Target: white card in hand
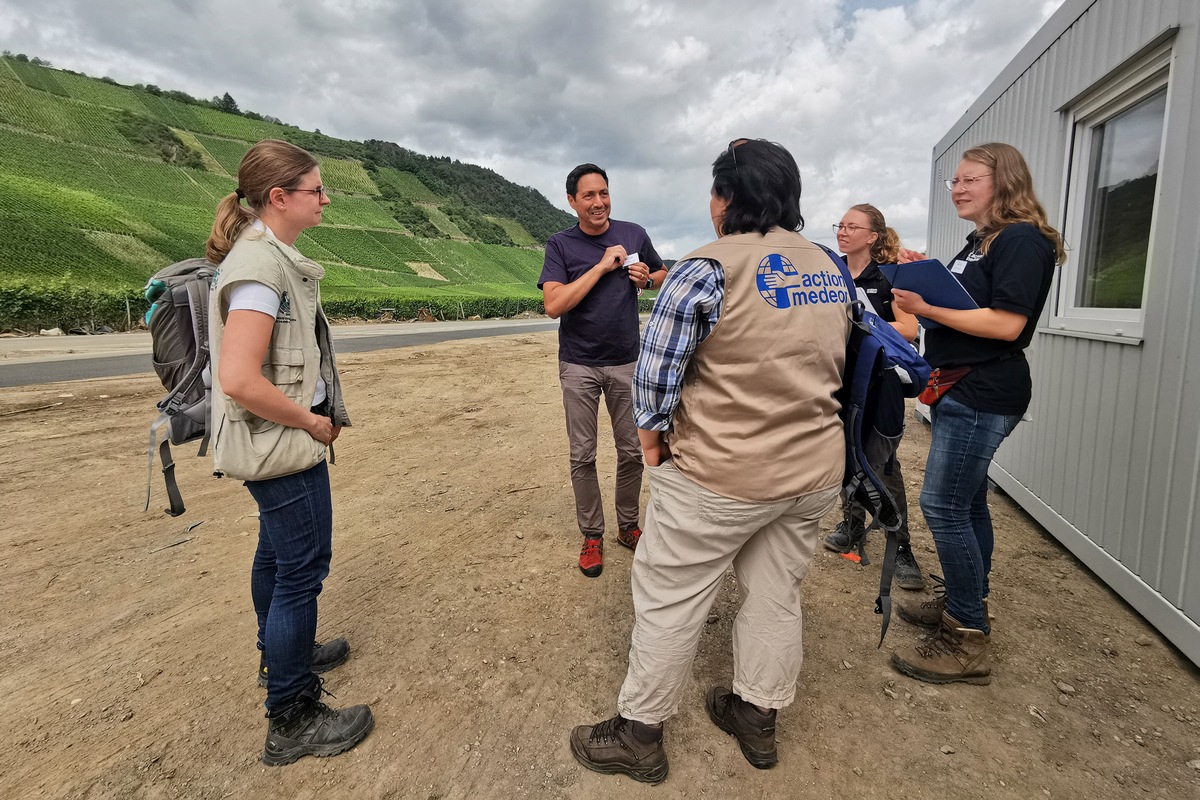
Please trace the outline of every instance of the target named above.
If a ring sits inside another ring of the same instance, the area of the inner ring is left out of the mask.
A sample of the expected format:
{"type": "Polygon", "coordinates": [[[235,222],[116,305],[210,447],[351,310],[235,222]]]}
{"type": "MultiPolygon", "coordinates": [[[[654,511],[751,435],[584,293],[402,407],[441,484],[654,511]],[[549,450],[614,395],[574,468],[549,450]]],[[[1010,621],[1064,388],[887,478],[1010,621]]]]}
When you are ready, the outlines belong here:
{"type": "Polygon", "coordinates": [[[637,252],[630,254],[628,254],[622,266],[626,268],[640,261],[639,254],[637,252]]]}

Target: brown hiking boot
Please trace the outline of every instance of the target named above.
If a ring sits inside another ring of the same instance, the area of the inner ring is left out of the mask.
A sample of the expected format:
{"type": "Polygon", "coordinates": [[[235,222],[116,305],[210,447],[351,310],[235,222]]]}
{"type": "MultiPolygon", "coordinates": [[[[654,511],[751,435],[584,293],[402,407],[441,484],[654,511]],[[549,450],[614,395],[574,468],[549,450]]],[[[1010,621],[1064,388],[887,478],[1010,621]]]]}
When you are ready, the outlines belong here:
{"type": "Polygon", "coordinates": [[[706,698],[706,708],[711,721],[722,730],[736,738],[744,756],[751,765],[759,769],[769,769],[777,764],[775,734],[776,711],[772,709],[765,714],[730,690],[719,686],[711,689],[706,698]]]}
{"type": "Polygon", "coordinates": [[[893,667],[904,674],[925,682],[937,684],[956,682],[985,685],[990,683],[989,636],[981,630],[965,628],[948,613],[943,612],[940,629],[928,642],[900,649],[893,654],[891,659],[893,667]]]}
{"type": "Polygon", "coordinates": [[[653,784],[661,783],[667,777],[669,766],[662,740],[662,730],[617,716],[590,726],[577,726],[569,736],[570,749],[576,760],[589,769],[604,774],[625,774],[641,782],[653,784]]]}
{"type": "MultiPolygon", "coordinates": [[[[932,574],[928,577],[933,584],[934,596],[918,599],[897,601],[896,609],[900,618],[908,623],[922,627],[936,629],[941,626],[942,615],[945,611],[945,590],[943,578],[932,574]]],[[[993,618],[990,614],[989,601],[986,597],[982,600],[989,624],[993,618]]]]}
{"type": "Polygon", "coordinates": [[[936,629],[940,626],[942,615],[945,609],[945,593],[944,580],[939,576],[930,574],[929,578],[933,585],[933,596],[898,601],[896,605],[897,613],[902,620],[917,626],[936,629]]]}

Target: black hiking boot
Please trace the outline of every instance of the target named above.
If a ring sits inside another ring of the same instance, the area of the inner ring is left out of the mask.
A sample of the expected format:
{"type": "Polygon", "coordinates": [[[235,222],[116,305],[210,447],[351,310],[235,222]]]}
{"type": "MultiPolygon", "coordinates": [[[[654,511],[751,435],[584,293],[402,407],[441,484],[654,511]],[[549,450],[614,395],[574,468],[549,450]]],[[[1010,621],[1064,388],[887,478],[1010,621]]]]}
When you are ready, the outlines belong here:
{"type": "MultiPolygon", "coordinates": [[[[312,671],[319,674],[329,671],[339,666],[347,661],[350,653],[350,647],[347,640],[339,637],[323,644],[314,642],[311,663],[312,671]]],[[[264,652],[260,657],[260,662],[257,681],[260,687],[266,688],[268,669],[264,652]]]]}
{"type": "Polygon", "coordinates": [[[730,690],[719,686],[711,689],[706,698],[706,708],[713,723],[722,730],[736,738],[743,754],[750,764],[759,769],[769,769],[777,764],[777,754],[775,736],[775,724],[777,713],[774,709],[765,714],[730,690]]]}
{"type": "Polygon", "coordinates": [[[852,526],[843,521],[836,524],[834,531],[823,539],[823,544],[827,549],[837,553],[845,554],[849,553],[858,546],[859,542],[865,537],[866,533],[861,525],[856,520],[852,526]]]}
{"type": "Polygon", "coordinates": [[[363,740],[373,728],[374,718],[368,706],[360,705],[340,710],[331,709],[316,698],[322,690],[319,680],[310,689],[303,692],[289,705],[275,712],[268,712],[269,728],[262,760],[268,766],[279,766],[292,763],[306,755],[324,757],[337,755],[353,747],[363,740]]]}
{"type": "Polygon", "coordinates": [[[925,588],[926,582],[909,544],[901,544],[898,548],[895,563],[894,579],[903,590],[918,591],[925,588]]]}
{"type": "Polygon", "coordinates": [[[662,729],[625,719],[619,715],[591,726],[576,726],[569,736],[570,748],[577,761],[589,769],[602,774],[625,774],[638,781],[651,784],[661,783],[667,777],[669,766],[662,740],[662,729]]]}

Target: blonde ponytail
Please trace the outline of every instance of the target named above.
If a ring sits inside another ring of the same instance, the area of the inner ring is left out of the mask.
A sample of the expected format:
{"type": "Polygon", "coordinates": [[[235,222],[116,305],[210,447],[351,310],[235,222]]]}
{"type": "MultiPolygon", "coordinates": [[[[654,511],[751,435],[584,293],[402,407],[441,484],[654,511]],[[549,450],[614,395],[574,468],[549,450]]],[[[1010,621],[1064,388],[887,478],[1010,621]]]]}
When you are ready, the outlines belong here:
{"type": "Polygon", "coordinates": [[[225,258],[241,233],[252,224],[256,217],[250,210],[241,205],[238,193],[234,192],[223,198],[218,204],[216,215],[206,247],[206,259],[213,264],[220,264],[225,258]]]}

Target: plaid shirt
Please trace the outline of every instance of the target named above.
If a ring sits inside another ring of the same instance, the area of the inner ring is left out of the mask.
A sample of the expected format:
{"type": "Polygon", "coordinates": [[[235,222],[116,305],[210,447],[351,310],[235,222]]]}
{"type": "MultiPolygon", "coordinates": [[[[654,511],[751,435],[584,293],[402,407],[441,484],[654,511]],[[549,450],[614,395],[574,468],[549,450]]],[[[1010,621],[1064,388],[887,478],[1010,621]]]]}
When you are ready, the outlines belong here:
{"type": "Polygon", "coordinates": [[[722,313],[726,274],[720,263],[710,259],[688,259],[671,267],[659,294],[643,336],[633,384],[633,397],[635,421],[639,429],[665,431],[670,429],[672,415],[680,400],[684,371],[698,345],[707,338],[722,313]]]}

